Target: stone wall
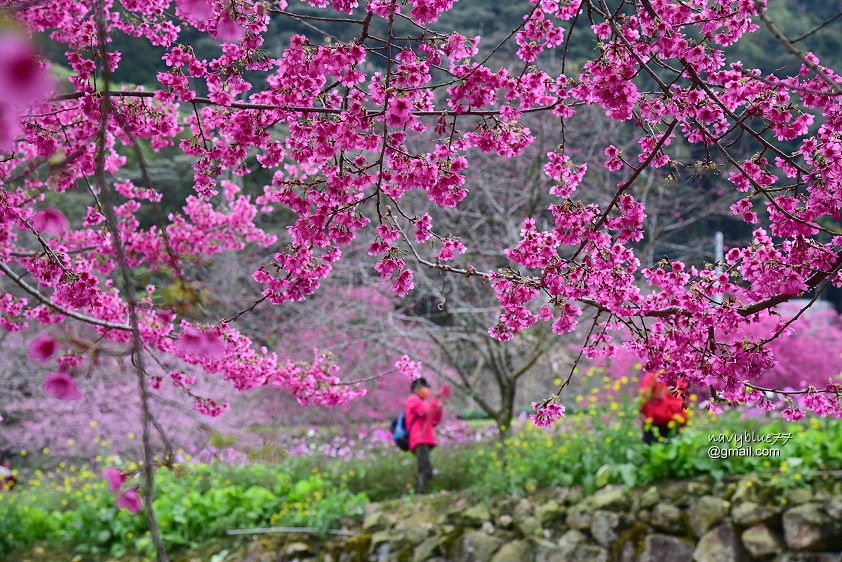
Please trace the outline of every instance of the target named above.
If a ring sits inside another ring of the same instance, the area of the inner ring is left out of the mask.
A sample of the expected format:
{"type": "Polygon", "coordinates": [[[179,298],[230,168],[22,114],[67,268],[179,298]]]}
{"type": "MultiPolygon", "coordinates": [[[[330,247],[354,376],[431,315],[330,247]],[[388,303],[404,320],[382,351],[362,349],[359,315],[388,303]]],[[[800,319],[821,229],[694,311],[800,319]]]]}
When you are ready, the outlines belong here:
{"type": "Polygon", "coordinates": [[[275,559],[350,562],[424,561],[561,562],[613,561],[628,562],[720,562],[762,560],[781,562],[842,562],[842,479],[827,477],[813,482],[812,488],[779,489],[765,483],[757,476],[748,476],[733,481],[707,484],[696,482],[672,482],[631,490],[611,485],[587,496],[578,488],[562,488],[539,491],[527,498],[512,496],[478,500],[465,493],[441,493],[417,498],[411,497],[367,506],[363,521],[347,522],[357,535],[322,543],[297,539],[278,546],[275,559]]]}

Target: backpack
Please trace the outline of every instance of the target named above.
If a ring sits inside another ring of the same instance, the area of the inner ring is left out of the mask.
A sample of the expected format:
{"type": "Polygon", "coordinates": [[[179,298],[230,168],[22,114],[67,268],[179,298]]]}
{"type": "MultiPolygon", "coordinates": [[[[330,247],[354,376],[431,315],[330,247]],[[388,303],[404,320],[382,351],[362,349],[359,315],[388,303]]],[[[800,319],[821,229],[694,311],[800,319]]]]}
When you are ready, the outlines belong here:
{"type": "Polygon", "coordinates": [[[409,450],[409,433],[405,423],[405,415],[402,411],[398,416],[394,418],[390,426],[394,441],[396,446],[402,450],[407,451],[409,450]]]}

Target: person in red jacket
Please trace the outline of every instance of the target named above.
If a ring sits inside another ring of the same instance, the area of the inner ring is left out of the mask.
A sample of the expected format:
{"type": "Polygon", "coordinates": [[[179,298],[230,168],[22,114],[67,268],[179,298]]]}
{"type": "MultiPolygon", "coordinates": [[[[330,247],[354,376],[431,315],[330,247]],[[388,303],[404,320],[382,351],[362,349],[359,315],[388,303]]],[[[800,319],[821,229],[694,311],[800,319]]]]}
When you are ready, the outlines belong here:
{"type": "Polygon", "coordinates": [[[15,485],[17,480],[14,475],[13,471],[11,470],[9,461],[7,460],[0,463],[0,492],[10,491],[15,485]]]}
{"type": "Polygon", "coordinates": [[[650,444],[658,440],[666,439],[676,433],[687,421],[687,412],[684,407],[683,393],[685,389],[679,387],[675,394],[665,385],[657,380],[657,373],[646,373],[642,379],[640,389],[643,402],[640,411],[644,416],[643,439],[646,444],[650,444]]]}
{"type": "Polygon", "coordinates": [[[415,484],[415,490],[418,495],[426,493],[428,483],[433,474],[433,470],[430,457],[432,448],[436,446],[435,428],[441,421],[443,403],[449,395],[449,389],[445,386],[438,395],[427,400],[431,393],[430,386],[423,376],[412,381],[411,386],[412,393],[406,401],[404,409],[406,427],[409,435],[409,450],[415,454],[417,459],[417,472],[415,484]]]}

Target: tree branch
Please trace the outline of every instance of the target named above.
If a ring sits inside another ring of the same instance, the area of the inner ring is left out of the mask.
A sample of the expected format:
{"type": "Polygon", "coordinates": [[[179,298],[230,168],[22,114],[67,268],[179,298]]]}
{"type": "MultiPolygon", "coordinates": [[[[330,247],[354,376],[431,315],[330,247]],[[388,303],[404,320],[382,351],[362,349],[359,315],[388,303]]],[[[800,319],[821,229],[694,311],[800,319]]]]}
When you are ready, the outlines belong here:
{"type": "Polygon", "coordinates": [[[780,42],[794,55],[800,59],[802,63],[815,72],[819,77],[839,94],[842,94],[842,86],[803,53],[792,44],[775,25],[768,16],[765,9],[763,9],[759,0],[755,0],[755,6],[761,19],[772,34],[780,42]]]}
{"type": "Polygon", "coordinates": [[[131,327],[127,324],[119,324],[102,320],[88,315],[69,310],[55,303],[47,297],[40,293],[38,290],[22,280],[22,276],[16,274],[6,263],[0,262],[0,269],[9,279],[34,298],[56,311],[66,316],[80,321],[89,324],[117,330],[131,331],[131,327]]]}

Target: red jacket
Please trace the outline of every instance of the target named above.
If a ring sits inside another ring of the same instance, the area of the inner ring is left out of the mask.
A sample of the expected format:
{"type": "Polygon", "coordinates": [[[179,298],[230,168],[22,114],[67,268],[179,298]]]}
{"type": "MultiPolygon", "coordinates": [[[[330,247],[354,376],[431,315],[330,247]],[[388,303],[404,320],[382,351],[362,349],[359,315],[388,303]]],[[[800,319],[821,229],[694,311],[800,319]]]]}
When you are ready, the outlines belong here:
{"type": "Polygon", "coordinates": [[[434,429],[440,422],[442,417],[442,409],[437,396],[426,402],[416,394],[412,394],[405,402],[405,419],[406,427],[409,433],[409,448],[413,451],[418,444],[436,445],[434,429]]]}
{"type": "Polygon", "coordinates": [[[0,463],[0,492],[3,492],[11,490],[14,487],[17,480],[14,475],[10,468],[8,461],[0,463]]]}
{"type": "Polygon", "coordinates": [[[644,402],[639,410],[647,418],[651,418],[654,425],[665,426],[671,421],[675,421],[678,426],[684,425],[687,420],[687,414],[683,407],[683,400],[681,396],[674,395],[664,384],[658,381],[656,373],[647,373],[641,383],[641,392],[644,402]]]}

